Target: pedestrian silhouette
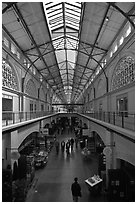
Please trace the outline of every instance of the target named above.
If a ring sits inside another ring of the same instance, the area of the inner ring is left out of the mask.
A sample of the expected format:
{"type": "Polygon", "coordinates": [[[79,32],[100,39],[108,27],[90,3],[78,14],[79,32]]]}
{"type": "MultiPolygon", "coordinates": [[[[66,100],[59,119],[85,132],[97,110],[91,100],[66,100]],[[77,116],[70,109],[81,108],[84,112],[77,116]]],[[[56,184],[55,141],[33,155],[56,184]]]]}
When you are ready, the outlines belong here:
{"type": "Polygon", "coordinates": [[[72,137],[70,141],[71,147],[72,152],[73,151],[74,139],[72,137]]]}
{"type": "Polygon", "coordinates": [[[66,148],[67,156],[69,154],[70,144],[70,142],[68,140],[66,144],[66,148]]]}
{"type": "Polygon", "coordinates": [[[73,200],[74,202],[78,202],[78,197],[81,197],[82,196],[81,192],[81,188],[79,183],[78,182],[78,178],[76,178],[78,177],[74,178],[74,183],[72,183],[71,187],[72,197],[73,195],[73,200]]]}
{"type": "Polygon", "coordinates": [[[61,143],[61,148],[62,152],[64,152],[65,146],[65,142],[64,139],[61,143]]]}
{"type": "Polygon", "coordinates": [[[60,141],[56,140],[55,144],[56,150],[57,155],[59,152],[59,142],[60,141]]]}

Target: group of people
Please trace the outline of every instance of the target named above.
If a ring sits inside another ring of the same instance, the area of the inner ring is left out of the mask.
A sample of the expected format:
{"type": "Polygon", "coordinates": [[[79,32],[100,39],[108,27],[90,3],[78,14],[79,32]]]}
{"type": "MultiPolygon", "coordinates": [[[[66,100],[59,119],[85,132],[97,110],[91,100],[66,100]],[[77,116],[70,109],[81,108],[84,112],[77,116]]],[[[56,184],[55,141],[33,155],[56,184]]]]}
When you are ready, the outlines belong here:
{"type": "Polygon", "coordinates": [[[66,147],[66,151],[68,155],[70,152],[70,148],[72,152],[74,147],[74,142],[77,149],[78,145],[78,141],[76,137],[75,141],[74,138],[70,138],[70,140],[69,138],[65,144],[65,142],[63,139],[60,144],[57,138],[56,142],[55,140],[56,153],[58,154],[60,147],[61,144],[61,151],[64,152],[65,150],[66,147]]]}
{"type": "MultiPolygon", "coordinates": [[[[60,144],[58,139],[57,138],[55,142],[56,152],[58,155],[60,147],[61,145],[61,149],[62,153],[65,151],[65,148],[68,155],[70,152],[70,147],[72,152],[73,150],[74,144],[74,142],[77,149],[78,145],[78,141],[77,137],[74,141],[74,138],[71,138],[69,139],[65,142],[63,139],[60,144]]],[[[73,199],[74,202],[78,202],[78,198],[81,197],[82,197],[81,191],[81,187],[79,183],[78,184],[78,179],[76,176],[74,179],[74,183],[72,183],[71,187],[71,191],[73,199]]]]}
{"type": "Polygon", "coordinates": [[[70,147],[72,152],[73,151],[74,141],[74,139],[73,138],[69,139],[66,143],[66,151],[68,155],[70,152],[70,147]]]}

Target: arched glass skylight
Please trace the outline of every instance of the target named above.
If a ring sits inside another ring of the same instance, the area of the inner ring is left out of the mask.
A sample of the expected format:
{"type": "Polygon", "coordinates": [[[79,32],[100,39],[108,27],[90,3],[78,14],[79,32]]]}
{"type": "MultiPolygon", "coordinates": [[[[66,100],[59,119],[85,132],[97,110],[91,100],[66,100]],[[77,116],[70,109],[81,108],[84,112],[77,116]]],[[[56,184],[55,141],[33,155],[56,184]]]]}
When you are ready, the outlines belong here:
{"type": "Polygon", "coordinates": [[[49,26],[54,48],[56,57],[57,60],[60,73],[64,87],[64,92],[66,96],[67,94],[67,100],[70,104],[72,89],[74,72],[77,53],[77,49],[79,40],[78,41],[79,30],[81,11],[81,3],[77,2],[72,3],[66,2],[56,3],[52,2],[46,3],[45,1],[44,7],[47,19],[49,26]]]}

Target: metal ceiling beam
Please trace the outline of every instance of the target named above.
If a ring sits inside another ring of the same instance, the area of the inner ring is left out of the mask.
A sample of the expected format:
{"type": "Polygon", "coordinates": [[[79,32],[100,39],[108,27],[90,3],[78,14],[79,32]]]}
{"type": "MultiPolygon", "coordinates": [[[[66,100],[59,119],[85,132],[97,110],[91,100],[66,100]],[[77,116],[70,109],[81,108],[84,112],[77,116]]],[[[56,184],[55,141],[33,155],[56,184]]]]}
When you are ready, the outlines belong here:
{"type": "MultiPolygon", "coordinates": [[[[96,38],[94,42],[93,46],[88,59],[86,65],[87,66],[89,62],[89,61],[91,58],[91,56],[95,47],[95,45],[97,41],[103,26],[108,13],[110,7],[110,3],[107,7],[106,11],[103,18],[99,28],[98,32],[96,36],[96,38]]],[[[86,69],[86,67],[83,72],[83,76],[84,74],[84,73],[86,69]]],[[[79,84],[79,86],[81,82],[80,80],[79,84]]]]}
{"type": "MultiPolygon", "coordinates": [[[[77,10],[71,9],[72,8],[67,8],[67,10],[72,11],[78,13],[77,10]]],[[[81,9],[80,7],[79,9],[81,9]]],[[[66,2],[66,4],[67,4],[67,3],[66,2]]]]}
{"type": "MultiPolygon", "coordinates": [[[[94,69],[87,67],[86,67],[83,65],[81,65],[79,64],[68,60],[68,63],[71,64],[76,64],[74,65],[79,66],[87,69],[90,70],[94,71],[94,69]]],[[[49,66],[49,69],[57,65],[57,64],[53,64],[54,65],[49,66]]],[[[62,67],[64,64],[62,63],[66,63],[66,61],[66,60],[59,63],[58,64],[63,64],[62,67]]],[[[46,69],[44,68],[40,70],[38,71],[42,71],[46,69]]],[[[68,70],[69,70],[69,69],[68,68],[68,70]]]]}
{"type": "MultiPolygon", "coordinates": [[[[54,32],[63,28],[65,26],[63,25],[57,28],[53,29],[52,28],[52,32],[54,32]]],[[[78,32],[79,31],[75,28],[71,28],[73,27],[66,25],[66,28],[72,29],[78,32]]]]}
{"type": "MultiPolygon", "coordinates": [[[[75,40],[77,39],[72,37],[72,36],[68,36],[65,38],[71,39],[78,42],[80,46],[81,44],[89,46],[89,48],[92,48],[93,46],[93,44],[89,44],[89,43],[78,40],[75,40]]],[[[38,45],[36,46],[39,48],[47,44],[53,44],[55,40],[56,41],[62,39],[64,39],[64,37],[60,36],[62,37],[60,37],[56,39],[54,39],[45,43],[38,45]]],[[[95,44],[94,48],[101,50],[105,52],[109,51],[107,50],[96,45],[95,44]]],[[[26,52],[30,51],[34,49],[36,49],[36,47],[33,47],[27,50],[24,50],[24,52],[26,52]]],[[[62,27],[63,29],[63,26],[62,27]]]]}
{"type": "Polygon", "coordinates": [[[7,2],[1,2],[7,4],[7,6],[2,10],[2,14],[3,14],[10,8],[15,4],[18,2],[9,2],[11,3],[7,2]]]}
{"type": "Polygon", "coordinates": [[[63,23],[61,22],[59,23],[58,23],[55,25],[50,26],[51,28],[51,33],[53,29],[54,30],[55,30],[57,26],[57,30],[58,28],[58,26],[61,25],[63,26],[63,23]]]}
{"type": "MultiPolygon", "coordinates": [[[[49,31],[49,28],[45,14],[44,7],[43,8],[43,4],[41,1],[40,5],[41,3],[41,7],[45,21],[46,26],[48,30],[49,35],[51,44],[54,49],[53,43],[52,45],[52,40],[51,35],[49,31]]],[[[61,81],[62,80],[59,69],[59,68],[58,66],[58,70],[60,77],[61,81]]],[[[55,54],[54,52],[55,59],[57,64],[58,64],[57,59],[55,54]]],[[[63,86],[63,81],[62,84],[63,86]]],[[[61,4],[60,2],[59,4],[61,4]]],[[[63,94],[63,93],[62,92],[62,94],[63,94]]]]}
{"type": "Polygon", "coordinates": [[[117,3],[109,2],[108,4],[117,10],[130,22],[134,29],[135,29],[135,25],[133,21],[132,21],[127,13],[126,13],[115,4],[117,3]]]}
{"type": "MultiPolygon", "coordinates": [[[[64,49],[65,48],[60,48],[56,50],[56,48],[52,50],[49,50],[51,51],[44,53],[46,54],[42,53],[42,55],[43,57],[53,52],[58,51],[63,51],[64,49]]],[[[103,55],[107,53],[105,52],[101,52],[103,53],[99,53],[91,55],[91,57],[98,56],[99,55],[103,55]]],[[[37,57],[40,55],[36,54],[38,55],[34,54],[26,53],[28,56],[32,56],[35,57],[33,56],[37,57]]],[[[90,56],[86,51],[86,53],[81,51],[80,49],[79,52],[80,53],[87,55],[85,56],[90,56]]],[[[67,50],[76,51],[78,52],[78,49],[75,49],[67,48],[67,50]]],[[[49,68],[53,66],[55,66],[55,64],[54,65],[50,66],[47,67],[49,68]]],[[[82,65],[78,64],[80,65],[78,66],[84,66],[82,65]]],[[[95,70],[93,69],[91,68],[91,70],[95,70]]],[[[57,66],[59,63],[56,64],[57,66]]],[[[76,64],[75,62],[74,64],[76,64]]],[[[58,45],[59,47],[59,44],[58,45]]]]}
{"type": "Polygon", "coordinates": [[[76,104],[72,103],[67,104],[65,103],[60,103],[62,104],[58,103],[53,103],[52,106],[60,105],[71,106],[83,106],[85,104],[79,103],[76,104]]]}
{"type": "Polygon", "coordinates": [[[48,10],[52,8],[56,8],[54,7],[61,5],[61,3],[58,3],[58,4],[50,6],[51,7],[45,8],[48,10]]]}
{"type": "MultiPolygon", "coordinates": [[[[79,20],[74,18],[75,17],[72,17],[68,15],[66,15],[65,19],[66,17],[66,20],[70,21],[75,24],[79,24],[79,20]]],[[[65,13],[66,13],[66,12],[65,11],[65,13]]]]}
{"type": "Polygon", "coordinates": [[[65,12],[65,2],[62,3],[63,17],[63,21],[64,27],[63,25],[64,31],[64,48],[65,52],[66,64],[67,80],[67,84],[69,84],[68,71],[67,57],[67,48],[66,35],[66,25],[65,12]]]}
{"type": "MultiPolygon", "coordinates": [[[[8,31],[5,27],[6,26],[2,25],[2,28],[7,34],[10,38],[21,51],[28,60],[29,60],[31,64],[33,63],[28,57],[25,53],[23,53],[23,51],[16,41],[13,37],[8,31]]],[[[35,65],[33,65],[37,71],[41,76],[43,76],[40,72],[35,65]]],[[[51,89],[52,89],[52,88],[48,82],[45,78],[44,76],[44,79],[47,84],[48,84],[51,89]]],[[[26,71],[27,71],[27,70],[26,69],[26,71]]]]}
{"type": "Polygon", "coordinates": [[[57,23],[61,21],[62,20],[62,16],[60,16],[56,18],[51,20],[49,18],[49,24],[53,24],[52,25],[57,23]]]}
{"type": "MultiPolygon", "coordinates": [[[[81,36],[80,38],[82,30],[82,25],[84,20],[84,16],[86,3],[84,2],[82,5],[81,15],[80,26],[78,38],[79,40],[79,44],[78,53],[80,49],[80,45],[82,45],[81,36]]],[[[73,101],[74,99],[74,97],[75,99],[77,94],[75,93],[74,95],[74,92],[71,98],[73,101]]],[[[93,48],[97,48],[98,50],[98,46],[95,45],[95,42],[92,46],[92,51],[93,49],[93,48]]],[[[91,45],[86,43],[82,43],[85,45],[85,44],[91,47],[91,45]]],[[[106,53],[108,51],[103,49],[106,53]]],[[[78,59],[78,54],[77,57],[76,64],[78,59]]],[[[85,71],[87,68],[86,67],[88,66],[85,66],[85,71]]],[[[75,77],[75,72],[74,74],[74,76],[73,81],[75,77]]],[[[80,84],[79,82],[78,87],[80,84]]],[[[102,48],[100,49],[102,50],[102,48]]],[[[73,82],[74,84],[74,81],[73,82]]]]}
{"type": "MultiPolygon", "coordinates": [[[[23,17],[20,12],[16,4],[13,4],[12,6],[14,10],[19,18],[22,24],[22,25],[26,31],[26,32],[28,35],[31,41],[35,46],[38,52],[40,58],[41,56],[43,58],[41,55],[41,53],[37,47],[37,45],[34,39],[29,30],[29,29],[26,24],[23,18],[23,17]]],[[[31,59],[27,57],[29,56],[26,56],[26,55],[23,50],[22,50],[14,38],[13,38],[7,30],[5,27],[6,32],[10,35],[8,36],[11,36],[11,40],[12,38],[14,42],[16,42],[16,44],[17,44],[19,48],[22,52],[31,63],[31,64],[34,63],[30,60],[31,59]]],[[[44,78],[46,77],[43,77],[44,79],[49,85],[50,87],[50,85],[46,79],[44,78]]],[[[40,73],[38,70],[36,66],[35,65],[36,70],[40,73]]],[[[47,67],[46,63],[47,62],[44,63],[47,67]]]]}
{"type": "MultiPolygon", "coordinates": [[[[39,56],[40,56],[47,68],[48,70],[48,67],[39,49],[40,48],[38,48],[33,36],[30,31],[24,19],[17,6],[18,5],[13,5],[13,8],[20,20],[22,25],[30,39],[33,44],[35,45],[35,49],[37,50],[39,56]]],[[[50,69],[49,72],[50,74],[50,69]]]]}
{"type": "Polygon", "coordinates": [[[96,44],[101,31],[107,16],[110,6],[109,4],[107,8],[104,16],[100,26],[95,40],[93,46],[89,57],[86,65],[87,65],[89,61],[91,58],[91,56],[96,44]]]}
{"type": "MultiPolygon", "coordinates": [[[[85,78],[83,77],[84,80],[87,80],[89,78],[85,75],[84,74],[85,78]]],[[[69,73],[68,76],[70,75],[73,76],[73,74],[69,73]]],[[[66,73],[63,73],[62,76],[66,75],[66,73]]],[[[80,78],[82,77],[77,75],[78,78],[80,78]]],[[[83,72],[77,71],[81,74],[83,72]]]]}
{"type": "Polygon", "coordinates": [[[49,12],[47,10],[47,13],[48,15],[52,13],[56,12],[56,13],[50,16],[49,15],[49,19],[51,17],[53,17],[57,15],[62,13],[62,11],[60,7],[59,9],[53,10],[49,12]],[[57,11],[61,11],[59,12],[57,14],[57,11]]]}
{"type": "MultiPolygon", "coordinates": [[[[79,66],[85,68],[89,70],[95,71],[94,70],[94,69],[87,67],[86,67],[83,65],[70,61],[68,61],[70,64],[72,64],[70,63],[77,65],[74,67],[79,66]]],[[[76,69],[76,68],[75,67],[75,69],[76,69]]]]}
{"type": "MultiPolygon", "coordinates": [[[[100,66],[106,76],[105,72],[102,66],[101,65],[101,59],[99,62],[94,59],[92,60],[94,60],[99,64],[95,67],[98,68],[96,67],[100,66]]],[[[107,3],[109,4],[119,11],[120,12],[120,10],[118,8],[115,4],[116,3],[107,3]]],[[[130,16],[130,12],[131,13],[133,13],[134,7],[127,13],[125,13],[126,16],[125,15],[125,19],[127,15],[128,16],[130,16]]],[[[107,85],[106,89],[108,90],[108,80],[107,76],[104,77],[106,77],[106,82],[107,84],[106,87],[107,85]]],[[[91,78],[93,76],[91,75],[90,75],[89,79],[85,85],[84,87],[86,87],[86,86],[91,78]]],[[[123,29],[124,24],[125,26],[125,21],[121,27],[120,32],[121,30],[122,29],[123,29]]],[[[121,12],[122,16],[123,14],[123,12],[121,12]]],[[[117,36],[116,34],[115,38],[115,40],[117,36]]],[[[131,16],[132,17],[132,14],[131,16]]]]}
{"type": "Polygon", "coordinates": [[[66,10],[66,14],[70,14],[71,15],[79,18],[79,16],[73,13],[71,13],[67,11],[66,10]]]}
{"type": "Polygon", "coordinates": [[[26,32],[28,35],[32,43],[34,44],[37,51],[40,57],[43,61],[45,65],[47,68],[47,69],[51,75],[54,82],[56,85],[56,82],[53,76],[52,75],[51,71],[49,69],[45,60],[42,55],[42,54],[37,46],[37,45],[33,37],[33,36],[30,31],[24,19],[17,6],[18,5],[13,5],[13,7],[20,20],[22,24],[22,25],[26,31],[26,32]]]}
{"type": "Polygon", "coordinates": [[[105,49],[97,46],[97,45],[86,43],[88,42],[81,41],[79,37],[78,36],[77,40],[75,40],[77,39],[71,36],[68,36],[66,37],[74,40],[77,41],[79,45],[82,44],[86,45],[92,48],[93,48],[93,47],[104,51],[106,52],[109,51],[105,49]]]}
{"type": "MultiPolygon", "coordinates": [[[[80,37],[82,30],[82,26],[84,18],[85,10],[85,3],[81,4],[81,10],[80,21],[79,25],[78,40],[78,52],[79,52],[81,41],[80,42],[80,37]]],[[[71,98],[72,102],[74,99],[73,95],[74,97],[74,91],[73,93],[74,89],[74,80],[76,73],[75,75],[76,71],[75,70],[73,80],[72,93],[71,98]]],[[[78,59],[78,55],[77,53],[76,63],[77,65],[78,59]]]]}
{"type": "Polygon", "coordinates": [[[81,7],[76,5],[74,5],[70,3],[66,2],[66,4],[72,6],[73,7],[77,7],[75,8],[81,9],[81,7]]]}

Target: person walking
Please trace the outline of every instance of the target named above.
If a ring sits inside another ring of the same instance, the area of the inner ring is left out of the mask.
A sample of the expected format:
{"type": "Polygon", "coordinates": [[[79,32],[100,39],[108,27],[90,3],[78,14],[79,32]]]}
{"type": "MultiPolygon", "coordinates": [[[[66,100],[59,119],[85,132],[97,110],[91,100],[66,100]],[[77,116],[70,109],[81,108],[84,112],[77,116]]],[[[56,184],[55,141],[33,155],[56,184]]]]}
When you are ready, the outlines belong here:
{"type": "Polygon", "coordinates": [[[81,187],[79,183],[78,184],[78,179],[76,176],[74,179],[74,183],[72,183],[71,187],[72,197],[73,195],[73,200],[74,202],[78,202],[78,197],[81,197],[82,196],[81,191],[81,187]]]}
{"type": "Polygon", "coordinates": [[[60,141],[56,140],[55,144],[56,150],[57,155],[59,152],[59,142],[60,141]]]}
{"type": "Polygon", "coordinates": [[[64,152],[65,146],[65,142],[64,139],[61,143],[61,148],[62,152],[64,152]]]}
{"type": "Polygon", "coordinates": [[[70,144],[70,142],[68,140],[66,144],[66,148],[67,156],[69,154],[70,144]]]}
{"type": "Polygon", "coordinates": [[[72,137],[70,141],[71,147],[72,152],[73,151],[74,139],[72,137]]]}

